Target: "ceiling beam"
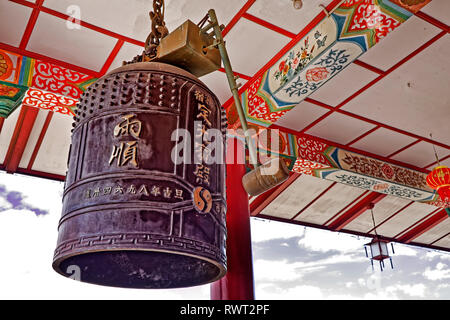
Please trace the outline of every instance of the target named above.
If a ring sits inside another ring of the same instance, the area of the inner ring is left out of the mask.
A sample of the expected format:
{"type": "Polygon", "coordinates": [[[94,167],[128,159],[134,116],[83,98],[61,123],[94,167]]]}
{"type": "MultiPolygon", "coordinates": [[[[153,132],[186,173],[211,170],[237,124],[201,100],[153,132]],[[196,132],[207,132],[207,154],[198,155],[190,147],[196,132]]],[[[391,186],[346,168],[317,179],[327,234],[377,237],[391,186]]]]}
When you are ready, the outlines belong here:
{"type": "Polygon", "coordinates": [[[250,204],[250,212],[251,216],[256,216],[262,211],[274,200],[285,190],[301,176],[301,174],[291,172],[290,177],[284,182],[275,188],[271,189],[260,195],[255,198],[250,204]]]}
{"type": "MultiPolygon", "coordinates": [[[[324,230],[330,231],[329,228],[319,224],[316,224],[298,220],[291,220],[287,218],[278,217],[267,215],[259,214],[256,218],[264,219],[269,220],[286,223],[308,227],[324,230]]],[[[410,245],[420,247],[443,251],[450,252],[450,249],[446,247],[442,247],[434,245],[437,241],[431,244],[427,244],[414,242],[409,243],[410,245]]],[[[375,236],[373,235],[362,232],[345,229],[339,231],[340,232],[352,235],[363,237],[373,238],[375,236]]],[[[396,242],[400,243],[399,239],[393,239],[393,238],[380,235],[379,238],[386,241],[391,242],[396,242]]]]}
{"type": "Polygon", "coordinates": [[[435,214],[415,227],[405,234],[398,238],[398,241],[405,243],[409,243],[418,237],[434,227],[438,224],[449,218],[449,216],[445,210],[441,210],[435,214]]]}
{"type": "Polygon", "coordinates": [[[345,212],[338,217],[328,225],[328,228],[335,231],[339,231],[352,221],[369,209],[370,205],[375,204],[384,198],[387,195],[375,192],[370,192],[369,194],[359,201],[345,212]]]}
{"type": "Polygon", "coordinates": [[[22,106],[20,112],[9,146],[5,159],[4,164],[5,170],[10,173],[16,172],[20,163],[22,156],[27,144],[36,119],[39,109],[34,107],[26,106],[22,106]]]}

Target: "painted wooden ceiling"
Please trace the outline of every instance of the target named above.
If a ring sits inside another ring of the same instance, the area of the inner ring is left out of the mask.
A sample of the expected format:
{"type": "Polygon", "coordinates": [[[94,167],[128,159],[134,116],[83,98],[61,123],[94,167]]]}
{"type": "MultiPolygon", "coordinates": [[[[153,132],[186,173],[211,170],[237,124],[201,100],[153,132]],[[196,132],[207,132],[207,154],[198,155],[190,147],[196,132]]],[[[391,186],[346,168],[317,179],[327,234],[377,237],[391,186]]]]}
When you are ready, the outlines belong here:
{"type": "MultiPolygon", "coordinates": [[[[362,235],[373,235],[373,228],[367,205],[373,202],[378,233],[390,240],[450,251],[450,218],[433,200],[433,191],[417,184],[436,164],[433,152],[434,145],[443,165],[450,166],[450,129],[447,123],[450,118],[449,70],[450,42],[450,2],[446,0],[419,1],[401,0],[305,0],[302,10],[294,10],[291,0],[166,0],[166,23],[171,31],[187,19],[198,22],[211,7],[215,9],[221,23],[225,24],[224,36],[235,73],[240,76],[241,91],[249,122],[256,128],[278,129],[285,146],[279,153],[291,162],[292,177],[278,188],[251,200],[252,215],[276,220],[362,235]],[[362,171],[348,163],[367,159],[378,163],[382,177],[362,171]],[[399,169],[406,178],[399,182],[387,175],[399,169]],[[352,173],[351,182],[344,181],[343,171],[352,173]],[[321,147],[305,155],[311,144],[321,147]],[[355,179],[372,185],[366,187],[354,183],[355,179]]],[[[79,96],[92,81],[140,53],[149,30],[151,1],[91,0],[0,0],[0,52],[12,67],[12,73],[0,77],[0,84],[14,86],[22,104],[6,119],[0,118],[0,169],[59,180],[64,179],[70,141],[71,115],[79,96]]],[[[225,74],[221,69],[201,78],[217,95],[227,110],[231,127],[239,127],[225,74]]]]}

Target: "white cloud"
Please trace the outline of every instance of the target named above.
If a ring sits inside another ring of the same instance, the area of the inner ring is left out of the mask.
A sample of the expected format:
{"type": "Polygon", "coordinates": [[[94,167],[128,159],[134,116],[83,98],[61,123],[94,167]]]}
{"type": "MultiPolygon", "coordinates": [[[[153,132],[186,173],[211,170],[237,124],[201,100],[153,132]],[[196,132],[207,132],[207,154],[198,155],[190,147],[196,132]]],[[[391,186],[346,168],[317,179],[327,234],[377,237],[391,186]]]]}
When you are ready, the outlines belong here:
{"type": "Polygon", "coordinates": [[[313,263],[296,262],[292,263],[288,263],[287,260],[276,260],[278,261],[258,259],[254,261],[254,274],[255,278],[262,282],[294,282],[299,280],[306,274],[324,269],[324,267],[313,263]]]}
{"type": "Polygon", "coordinates": [[[440,262],[436,264],[436,268],[432,269],[428,267],[426,269],[423,273],[423,276],[427,279],[434,281],[448,279],[450,279],[450,270],[446,264],[440,262]]]}
{"type": "MultiPolygon", "coordinates": [[[[397,244],[394,244],[395,255],[410,256],[417,256],[418,254],[418,253],[417,249],[412,248],[406,245],[395,243],[397,244]]],[[[391,248],[389,248],[390,253],[391,252],[391,248]]]]}
{"type": "Polygon", "coordinates": [[[426,288],[425,284],[421,283],[417,283],[419,284],[412,284],[414,285],[406,284],[399,284],[387,287],[386,290],[387,293],[391,293],[395,294],[396,291],[400,291],[409,296],[419,298],[425,298],[426,288]]]}
{"type": "Polygon", "coordinates": [[[253,218],[251,221],[251,236],[253,242],[259,242],[277,239],[287,239],[295,237],[299,237],[303,236],[304,232],[304,227],[301,226],[274,221],[264,220],[253,218]]]}
{"type": "Polygon", "coordinates": [[[353,236],[318,229],[308,228],[305,233],[305,237],[299,240],[299,245],[311,250],[318,251],[326,252],[332,250],[336,250],[344,253],[347,252],[352,252],[352,253],[364,250],[364,244],[368,242],[368,238],[360,238],[353,236]]]}
{"type": "Polygon", "coordinates": [[[425,258],[431,261],[432,260],[437,257],[438,257],[442,260],[446,260],[450,261],[450,253],[443,252],[439,251],[431,251],[426,253],[425,258]]]}
{"type": "Polygon", "coordinates": [[[263,300],[307,300],[324,299],[324,295],[320,287],[315,286],[305,285],[300,285],[290,288],[284,289],[276,286],[270,285],[262,284],[256,286],[256,290],[257,294],[255,298],[263,300]]]}

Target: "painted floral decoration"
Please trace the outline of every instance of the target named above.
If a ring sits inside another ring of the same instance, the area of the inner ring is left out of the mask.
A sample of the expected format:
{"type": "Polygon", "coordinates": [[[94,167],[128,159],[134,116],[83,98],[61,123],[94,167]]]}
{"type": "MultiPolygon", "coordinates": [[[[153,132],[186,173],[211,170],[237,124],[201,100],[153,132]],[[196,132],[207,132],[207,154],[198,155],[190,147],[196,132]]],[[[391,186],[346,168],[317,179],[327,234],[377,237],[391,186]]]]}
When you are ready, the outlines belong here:
{"type": "Polygon", "coordinates": [[[287,58],[281,61],[278,67],[278,71],[274,75],[275,79],[280,81],[280,86],[282,86],[295,76],[311,61],[313,57],[312,52],[313,54],[315,47],[315,43],[310,49],[309,47],[310,43],[308,38],[306,38],[303,45],[298,52],[292,51],[290,52],[287,58]]]}

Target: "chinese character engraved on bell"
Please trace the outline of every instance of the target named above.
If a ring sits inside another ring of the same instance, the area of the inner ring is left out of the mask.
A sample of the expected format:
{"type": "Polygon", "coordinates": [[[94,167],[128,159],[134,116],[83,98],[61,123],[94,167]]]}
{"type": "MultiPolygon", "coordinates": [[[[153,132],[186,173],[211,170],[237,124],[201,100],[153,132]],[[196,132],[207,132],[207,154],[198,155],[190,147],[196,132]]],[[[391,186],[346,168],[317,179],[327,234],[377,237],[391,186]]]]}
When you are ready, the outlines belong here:
{"type": "MultiPolygon", "coordinates": [[[[109,165],[112,165],[115,161],[118,167],[124,166],[130,164],[135,167],[138,167],[138,140],[133,140],[131,141],[121,141],[119,145],[112,145],[112,151],[111,156],[109,160],[109,165]]],[[[122,121],[117,124],[114,129],[114,137],[119,138],[124,136],[131,137],[135,139],[139,139],[142,128],[142,124],[140,120],[137,119],[136,115],[132,114],[129,114],[121,117],[122,121]]]]}
{"type": "Polygon", "coordinates": [[[197,102],[197,108],[194,145],[195,151],[196,165],[194,173],[196,177],[196,183],[203,184],[208,186],[210,185],[210,181],[209,177],[210,173],[210,169],[204,162],[204,151],[208,149],[208,145],[207,132],[212,126],[210,119],[211,111],[207,104],[207,100],[202,92],[197,90],[194,94],[197,102]]]}

